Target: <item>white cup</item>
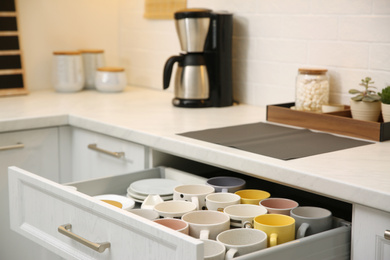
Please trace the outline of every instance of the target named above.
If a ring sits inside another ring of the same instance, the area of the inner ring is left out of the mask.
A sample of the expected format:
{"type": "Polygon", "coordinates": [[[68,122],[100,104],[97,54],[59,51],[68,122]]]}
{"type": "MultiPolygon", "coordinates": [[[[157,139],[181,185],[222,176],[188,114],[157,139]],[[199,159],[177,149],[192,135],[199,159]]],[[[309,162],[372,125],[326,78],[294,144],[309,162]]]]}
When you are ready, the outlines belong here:
{"type": "Polygon", "coordinates": [[[261,230],[253,229],[237,228],[239,229],[233,229],[221,232],[217,237],[216,240],[220,242],[226,246],[227,252],[225,258],[227,260],[233,259],[235,257],[240,256],[256,251],[267,248],[267,234],[261,230]]]}
{"type": "Polygon", "coordinates": [[[226,249],[224,245],[218,241],[206,239],[207,240],[202,240],[204,244],[204,259],[207,260],[224,260],[225,258],[225,253],[226,249]]]}
{"type": "Polygon", "coordinates": [[[104,56],[104,50],[99,50],[88,49],[84,50],[80,50],[83,62],[84,71],[85,79],[84,88],[87,89],[95,89],[95,76],[97,68],[106,66],[105,65],[104,56]]]}
{"type": "Polygon", "coordinates": [[[196,238],[205,239],[215,239],[218,234],[225,230],[228,230],[230,226],[230,220],[228,215],[224,213],[216,211],[211,211],[201,210],[199,211],[195,211],[189,212],[183,215],[181,219],[189,224],[189,235],[196,238]]]}
{"type": "Polygon", "coordinates": [[[302,206],[296,208],[292,210],[290,216],[295,219],[296,237],[297,239],[315,234],[331,229],[332,225],[332,213],[328,210],[323,208],[315,207],[302,206]]]}
{"type": "Polygon", "coordinates": [[[97,90],[101,92],[121,92],[126,87],[127,81],[125,73],[124,68],[118,67],[102,67],[97,69],[95,76],[95,85],[97,90]]]}
{"type": "Polygon", "coordinates": [[[214,189],[212,186],[200,184],[195,184],[191,185],[181,185],[177,186],[174,188],[173,197],[174,200],[181,200],[190,201],[197,205],[197,209],[206,209],[206,206],[205,199],[208,194],[214,193],[214,189]]]}
{"type": "Polygon", "coordinates": [[[238,204],[240,203],[241,198],[239,195],[231,193],[212,193],[206,196],[206,206],[208,210],[212,210],[219,211],[223,212],[224,208],[231,205],[238,204]]]}
{"type": "Polygon", "coordinates": [[[240,227],[245,228],[243,227],[252,228],[253,226],[253,221],[255,217],[260,215],[267,214],[267,209],[263,207],[258,205],[248,204],[239,204],[235,205],[232,205],[225,208],[223,212],[230,216],[230,225],[233,227],[240,227]]]}
{"type": "Polygon", "coordinates": [[[76,92],[82,90],[84,83],[84,73],[81,55],[80,52],[72,51],[61,51],[59,52],[54,52],[53,63],[53,81],[54,89],[58,92],[76,92]]]}
{"type": "Polygon", "coordinates": [[[163,218],[178,218],[182,217],[185,213],[196,210],[196,206],[194,203],[186,201],[165,201],[155,205],[153,209],[163,218]]]}

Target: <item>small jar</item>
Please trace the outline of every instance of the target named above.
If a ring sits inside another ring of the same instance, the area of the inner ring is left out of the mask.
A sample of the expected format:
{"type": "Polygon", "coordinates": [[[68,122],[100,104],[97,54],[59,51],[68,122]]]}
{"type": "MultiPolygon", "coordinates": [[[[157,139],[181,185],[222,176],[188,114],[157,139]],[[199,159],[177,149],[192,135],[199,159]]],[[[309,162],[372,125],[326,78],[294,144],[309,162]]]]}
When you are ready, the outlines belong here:
{"type": "Polygon", "coordinates": [[[302,68],[298,68],[298,74],[296,80],[296,87],[295,106],[296,110],[302,110],[306,111],[321,112],[322,104],[328,104],[329,98],[329,79],[327,75],[327,69],[302,68]]]}
{"type": "Polygon", "coordinates": [[[57,51],[53,53],[54,57],[53,68],[53,83],[54,87],[57,92],[76,92],[82,90],[84,83],[84,73],[81,55],[81,53],[77,51],[57,51]]]}
{"type": "Polygon", "coordinates": [[[96,69],[100,67],[104,67],[105,65],[104,54],[104,50],[94,49],[85,49],[80,51],[82,56],[84,69],[85,79],[84,89],[95,89],[95,77],[96,69]]]}
{"type": "Polygon", "coordinates": [[[95,77],[95,85],[97,90],[103,92],[118,92],[123,91],[127,83],[127,81],[124,68],[120,67],[102,67],[97,69],[95,77]]]}

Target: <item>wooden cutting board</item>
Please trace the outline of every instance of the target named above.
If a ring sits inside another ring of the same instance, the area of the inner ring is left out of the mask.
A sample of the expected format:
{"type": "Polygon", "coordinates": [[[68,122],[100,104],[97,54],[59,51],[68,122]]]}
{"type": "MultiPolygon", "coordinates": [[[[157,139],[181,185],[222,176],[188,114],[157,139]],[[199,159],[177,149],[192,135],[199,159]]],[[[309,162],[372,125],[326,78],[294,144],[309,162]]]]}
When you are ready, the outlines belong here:
{"type": "Polygon", "coordinates": [[[148,19],[173,19],[174,17],[174,12],[178,11],[178,10],[186,8],[187,4],[187,0],[145,0],[145,8],[144,17],[148,19]]]}

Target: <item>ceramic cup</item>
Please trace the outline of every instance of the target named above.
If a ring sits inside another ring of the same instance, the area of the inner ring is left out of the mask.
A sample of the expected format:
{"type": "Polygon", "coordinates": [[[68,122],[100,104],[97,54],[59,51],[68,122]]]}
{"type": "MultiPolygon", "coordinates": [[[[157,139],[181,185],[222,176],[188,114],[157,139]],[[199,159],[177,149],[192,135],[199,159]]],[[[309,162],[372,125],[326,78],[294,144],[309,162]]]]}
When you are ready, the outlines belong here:
{"type": "Polygon", "coordinates": [[[232,205],[225,208],[223,212],[230,216],[230,225],[233,227],[243,227],[252,228],[253,226],[253,219],[257,216],[265,214],[267,214],[267,210],[263,207],[258,205],[246,204],[239,204],[235,205],[232,205]]]}
{"type": "Polygon", "coordinates": [[[270,197],[270,193],[269,193],[265,191],[253,189],[247,189],[243,190],[240,190],[234,193],[241,197],[241,204],[250,204],[259,205],[259,202],[262,200],[270,197]]]}
{"type": "Polygon", "coordinates": [[[155,222],[162,225],[187,235],[189,234],[189,227],[188,223],[182,220],[178,219],[168,218],[164,218],[166,219],[157,219],[153,221],[155,222]]]}
{"type": "Polygon", "coordinates": [[[237,195],[232,193],[212,193],[206,196],[206,206],[208,210],[212,210],[219,211],[223,212],[224,208],[231,205],[238,204],[240,203],[240,196],[237,195]]]}
{"type": "Polygon", "coordinates": [[[239,228],[237,229],[233,229],[221,232],[217,237],[216,240],[220,242],[225,246],[227,250],[226,254],[225,259],[232,259],[235,257],[240,256],[256,251],[267,248],[267,234],[263,231],[255,229],[247,229],[239,228]]]}
{"type": "Polygon", "coordinates": [[[203,239],[204,249],[204,259],[207,260],[224,260],[225,258],[225,253],[226,249],[224,245],[218,241],[206,239],[203,239]]]}
{"type": "Polygon", "coordinates": [[[125,73],[124,68],[118,67],[101,67],[96,70],[95,79],[95,86],[98,91],[103,92],[122,92],[125,87],[127,83],[127,81],[125,73]]]}
{"type": "Polygon", "coordinates": [[[266,215],[261,215],[254,218],[254,228],[264,231],[268,237],[268,247],[270,247],[285,243],[291,241],[295,239],[295,222],[294,218],[285,215],[277,214],[264,214],[266,215]]]}
{"type": "Polygon", "coordinates": [[[104,50],[94,49],[82,49],[84,50],[80,50],[83,62],[83,64],[85,79],[84,88],[87,89],[95,89],[95,76],[97,68],[102,67],[105,65],[104,56],[104,50]]]}
{"type": "Polygon", "coordinates": [[[179,200],[190,201],[194,203],[197,207],[197,209],[206,209],[206,206],[205,199],[208,194],[214,193],[214,189],[212,186],[200,184],[194,184],[192,185],[181,185],[177,186],[174,188],[173,197],[174,200],[179,200]]]}
{"type": "Polygon", "coordinates": [[[310,207],[307,206],[303,207],[298,207],[291,210],[291,217],[295,218],[296,225],[295,223],[296,229],[296,239],[322,232],[328,230],[332,228],[332,213],[328,210],[323,208],[315,207],[310,207]]]}
{"type": "Polygon", "coordinates": [[[206,183],[209,185],[213,186],[215,190],[215,192],[229,192],[233,193],[244,188],[246,184],[246,181],[240,178],[227,176],[217,176],[219,177],[214,177],[207,180],[206,183]]]}
{"type": "Polygon", "coordinates": [[[139,216],[150,220],[154,220],[159,218],[159,214],[155,211],[150,209],[141,209],[137,208],[139,209],[133,209],[129,210],[130,212],[139,216]]]}
{"type": "Polygon", "coordinates": [[[182,216],[182,220],[183,220],[189,224],[189,235],[196,238],[205,239],[215,239],[217,235],[223,231],[228,230],[230,226],[230,219],[228,215],[224,213],[216,211],[211,211],[202,210],[196,211],[186,213],[182,216]]]}
{"type": "Polygon", "coordinates": [[[182,217],[185,213],[196,210],[196,206],[194,203],[186,201],[166,201],[159,203],[154,206],[154,210],[158,213],[160,217],[165,218],[178,218],[182,217]]]}
{"type": "Polygon", "coordinates": [[[72,51],[58,51],[53,53],[53,81],[54,89],[58,92],[76,92],[82,90],[84,83],[84,73],[82,59],[80,52],[72,51]]]}
{"type": "Polygon", "coordinates": [[[290,211],[295,208],[299,206],[299,204],[295,201],[290,199],[280,198],[269,198],[261,201],[260,201],[259,205],[260,205],[264,207],[268,210],[268,213],[290,215],[290,211]]]}

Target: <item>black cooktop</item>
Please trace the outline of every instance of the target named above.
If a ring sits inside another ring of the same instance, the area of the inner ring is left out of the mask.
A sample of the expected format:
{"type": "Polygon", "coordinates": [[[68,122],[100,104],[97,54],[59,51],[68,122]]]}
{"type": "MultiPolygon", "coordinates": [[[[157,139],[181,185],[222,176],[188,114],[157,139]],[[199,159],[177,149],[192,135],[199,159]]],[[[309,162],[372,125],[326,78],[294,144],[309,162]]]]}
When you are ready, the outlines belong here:
{"type": "Polygon", "coordinates": [[[358,140],[345,137],[337,136],[331,134],[315,132],[307,129],[298,129],[287,127],[261,122],[257,123],[210,129],[192,132],[180,133],[179,135],[226,146],[283,160],[290,160],[330,152],[371,144],[372,142],[358,140]]]}

